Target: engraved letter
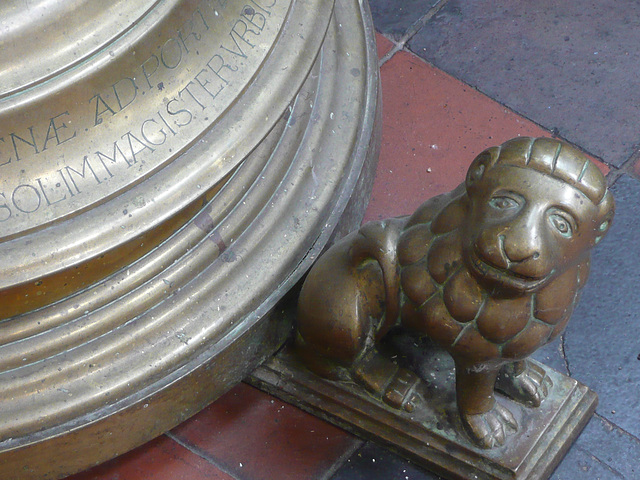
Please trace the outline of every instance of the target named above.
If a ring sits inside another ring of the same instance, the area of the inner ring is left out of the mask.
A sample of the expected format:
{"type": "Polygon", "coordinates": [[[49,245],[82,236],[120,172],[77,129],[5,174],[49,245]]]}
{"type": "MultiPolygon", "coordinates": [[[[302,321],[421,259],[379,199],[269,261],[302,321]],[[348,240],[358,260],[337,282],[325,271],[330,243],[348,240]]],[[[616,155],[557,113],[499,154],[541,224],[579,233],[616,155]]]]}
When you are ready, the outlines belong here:
{"type": "Polygon", "coordinates": [[[178,32],[178,36],[186,53],[189,54],[189,49],[186,44],[186,40],[192,37],[197,41],[201,41],[201,34],[196,32],[194,28],[194,19],[197,13],[200,18],[205,28],[205,31],[209,30],[209,27],[199,9],[196,9],[194,13],[188,22],[185,22],[178,32]],[[183,30],[187,23],[190,23],[191,31],[187,34],[183,36],[183,30]]]}
{"type": "MultiPolygon", "coordinates": [[[[36,181],[37,181],[41,191],[46,201],[48,206],[58,203],[66,199],[66,195],[65,193],[64,197],[58,199],[52,202],[50,201],[48,196],[47,195],[43,184],[40,178],[37,178],[36,181]]],[[[58,186],[60,185],[58,182],[58,186]]]]}
{"type": "Polygon", "coordinates": [[[83,160],[82,167],[82,172],[80,172],[72,168],[73,167],[66,166],[65,169],[69,178],[73,184],[78,194],[81,192],[76,183],[72,175],[71,174],[72,172],[76,174],[85,180],[86,172],[86,167],[88,166],[95,179],[98,184],[102,183],[101,182],[90,164],[87,156],[85,156],[83,160]]]}
{"type": "Polygon", "coordinates": [[[142,64],[141,68],[150,90],[152,87],[149,78],[156,72],[159,66],[159,62],[158,57],[154,54],[153,54],[142,64]],[[151,62],[153,66],[149,67],[151,68],[150,72],[147,68],[147,63],[151,62]]]}
{"type": "Polygon", "coordinates": [[[206,106],[201,103],[198,100],[190,90],[189,87],[193,85],[196,85],[191,80],[183,89],[178,92],[181,99],[182,97],[182,93],[186,91],[191,97],[202,109],[203,110],[205,110],[206,106]]]}
{"type": "Polygon", "coordinates": [[[210,73],[208,69],[203,69],[196,75],[195,79],[198,83],[205,91],[211,95],[212,99],[215,99],[218,94],[225,88],[225,84],[220,84],[219,88],[215,93],[205,86],[212,83],[205,78],[201,79],[199,78],[204,72],[205,76],[210,73]]]}
{"type": "Polygon", "coordinates": [[[182,58],[182,50],[179,42],[174,38],[170,38],[165,42],[161,48],[160,58],[164,66],[170,69],[174,69],[178,67],[181,62],[182,58]],[[172,49],[171,45],[175,45],[172,49]]]}
{"type": "Polygon", "coordinates": [[[19,161],[20,157],[18,150],[18,144],[16,144],[16,140],[19,140],[33,148],[36,154],[39,153],[34,136],[33,129],[32,125],[29,129],[31,138],[31,142],[30,142],[19,136],[14,133],[10,134],[12,141],[14,152],[16,156],[16,160],[19,161]]]}
{"type": "Polygon", "coordinates": [[[108,174],[112,177],[114,176],[109,169],[105,163],[103,159],[108,159],[111,163],[115,164],[117,160],[118,153],[126,161],[128,168],[133,164],[124,154],[120,148],[116,140],[113,144],[113,156],[111,157],[108,156],[99,151],[94,152],[98,155],[98,157],[108,174]]]}
{"type": "Polygon", "coordinates": [[[40,207],[41,201],[41,197],[39,191],[31,185],[23,184],[15,188],[12,194],[12,202],[16,209],[23,213],[33,213],[40,207]],[[22,190],[26,195],[21,199],[21,195],[16,196],[19,190],[22,190]],[[32,192],[36,196],[26,193],[28,192],[32,192]],[[28,198],[29,195],[32,198],[28,198]],[[21,204],[23,208],[18,204],[21,204]]]}
{"type": "Polygon", "coordinates": [[[11,218],[12,214],[10,207],[8,206],[6,202],[6,198],[4,194],[0,192],[0,196],[3,200],[0,204],[0,222],[3,222],[11,218]]]}
{"type": "Polygon", "coordinates": [[[90,100],[96,99],[96,103],[95,116],[94,126],[99,125],[104,120],[99,117],[109,111],[113,116],[116,113],[102,98],[100,94],[95,94],[90,100]]]}
{"type": "Polygon", "coordinates": [[[242,58],[247,58],[247,56],[242,49],[238,43],[238,39],[246,43],[249,47],[253,48],[255,45],[251,43],[245,38],[244,38],[248,31],[247,24],[242,20],[238,20],[234,25],[229,35],[237,47],[238,51],[228,49],[228,48],[223,45],[220,47],[233,54],[242,58]],[[242,25],[242,31],[238,30],[239,25],[242,25]]]}
{"type": "Polygon", "coordinates": [[[180,114],[185,114],[189,117],[181,122],[179,122],[177,118],[175,121],[178,127],[182,127],[188,125],[192,120],[193,116],[191,112],[187,109],[172,110],[170,107],[173,102],[177,102],[178,100],[177,98],[173,98],[167,103],[166,108],[168,114],[172,116],[176,116],[180,114]]]}
{"type": "Polygon", "coordinates": [[[127,138],[133,159],[133,163],[137,163],[136,155],[140,153],[146,149],[149,149],[152,153],[154,150],[152,147],[148,146],[129,131],[122,136],[123,140],[126,136],[127,138]],[[134,147],[134,141],[136,145],[140,145],[142,147],[136,150],[134,147]]]}
{"type": "Polygon", "coordinates": [[[137,91],[138,87],[133,79],[129,77],[125,77],[112,85],[112,88],[121,111],[133,102],[137,96],[137,91]],[[123,82],[128,82],[122,86],[121,86],[123,82]]]}
{"type": "Polygon", "coordinates": [[[42,150],[43,151],[47,149],[47,145],[48,141],[55,138],[57,145],[64,143],[74,138],[75,138],[77,132],[74,130],[72,135],[64,139],[60,140],[59,129],[66,128],[68,127],[64,122],[56,126],[55,120],[64,115],[69,115],[69,111],[67,111],[55,116],[50,119],[49,127],[47,133],[42,150]]]}
{"type": "Polygon", "coordinates": [[[72,197],[75,196],[66,178],[63,173],[63,171],[62,169],[58,169],[57,171],[64,182],[68,190],[72,197]]]}
{"type": "MultiPolygon", "coordinates": [[[[160,111],[157,112],[160,118],[163,122],[166,127],[167,125],[167,127],[171,133],[175,136],[177,132],[171,127],[167,121],[162,115],[160,111]]],[[[167,106],[168,108],[168,103],[167,106]]]]}
{"type": "Polygon", "coordinates": [[[256,27],[259,31],[258,32],[252,31],[253,33],[258,34],[263,30],[266,23],[266,17],[263,15],[255,11],[251,6],[245,5],[242,16],[250,23],[256,27]]]}
{"type": "Polygon", "coordinates": [[[142,123],[141,128],[141,134],[144,140],[148,143],[154,145],[162,145],[166,140],[166,134],[162,128],[151,133],[145,132],[145,126],[150,123],[158,125],[158,122],[154,119],[147,119],[142,123]],[[149,137],[150,134],[152,137],[160,134],[162,134],[161,141],[154,142],[149,137]]]}
{"type": "Polygon", "coordinates": [[[228,69],[231,72],[235,72],[239,69],[236,65],[235,67],[226,63],[221,55],[216,54],[208,61],[207,65],[211,70],[215,74],[228,85],[229,81],[221,75],[220,71],[224,68],[228,69]],[[214,63],[219,64],[214,67],[214,63]],[[216,60],[216,62],[213,61],[216,60]]]}
{"type": "Polygon", "coordinates": [[[251,4],[252,2],[257,7],[266,13],[270,16],[271,14],[268,9],[273,8],[271,7],[275,6],[277,0],[272,0],[272,2],[268,5],[262,5],[256,0],[251,0],[251,4]]]}

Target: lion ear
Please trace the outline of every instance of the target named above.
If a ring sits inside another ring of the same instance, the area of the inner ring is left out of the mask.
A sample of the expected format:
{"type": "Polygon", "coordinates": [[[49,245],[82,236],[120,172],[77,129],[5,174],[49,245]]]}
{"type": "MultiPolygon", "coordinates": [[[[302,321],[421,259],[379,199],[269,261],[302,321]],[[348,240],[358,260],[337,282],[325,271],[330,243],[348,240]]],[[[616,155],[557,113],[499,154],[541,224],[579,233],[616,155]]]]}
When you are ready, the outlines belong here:
{"type": "Polygon", "coordinates": [[[485,173],[494,163],[499,153],[498,148],[492,147],[479,154],[474,160],[468,170],[465,183],[466,183],[467,189],[471,188],[481,180],[485,173]]]}
{"type": "Polygon", "coordinates": [[[467,173],[466,183],[469,188],[474,185],[481,179],[484,174],[486,166],[482,163],[481,163],[476,165],[472,164],[467,173]]]}

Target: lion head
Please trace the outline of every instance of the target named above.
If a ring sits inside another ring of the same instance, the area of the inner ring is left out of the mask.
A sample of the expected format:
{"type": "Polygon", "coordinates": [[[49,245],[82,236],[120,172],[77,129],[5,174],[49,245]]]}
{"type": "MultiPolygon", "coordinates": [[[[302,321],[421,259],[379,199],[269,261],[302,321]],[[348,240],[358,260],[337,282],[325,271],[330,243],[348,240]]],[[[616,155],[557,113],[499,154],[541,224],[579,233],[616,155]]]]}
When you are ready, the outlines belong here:
{"type": "Polygon", "coordinates": [[[563,142],[547,138],[516,138],[498,147],[489,148],[476,157],[469,169],[465,183],[468,201],[468,215],[463,228],[463,257],[470,271],[478,281],[493,289],[497,288],[520,293],[537,291],[572,266],[588,260],[589,251],[607,232],[614,214],[614,200],[607,188],[605,178],[597,167],[583,153],[563,142]]]}

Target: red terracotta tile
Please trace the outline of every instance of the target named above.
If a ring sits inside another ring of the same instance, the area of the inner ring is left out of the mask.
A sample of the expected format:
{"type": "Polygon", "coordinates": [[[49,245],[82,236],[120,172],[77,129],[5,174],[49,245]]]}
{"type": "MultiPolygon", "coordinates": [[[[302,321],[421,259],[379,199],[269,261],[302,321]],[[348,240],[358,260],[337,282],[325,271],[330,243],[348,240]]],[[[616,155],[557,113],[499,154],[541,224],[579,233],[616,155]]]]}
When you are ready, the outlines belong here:
{"type": "Polygon", "coordinates": [[[349,434],[327,423],[246,384],[240,384],[199,414],[175,429],[172,433],[183,442],[201,449],[226,471],[243,479],[252,480],[295,480],[319,478],[346,454],[350,455],[362,442],[349,434]]]}
{"type": "Polygon", "coordinates": [[[376,32],[376,38],[378,57],[380,59],[394,47],[394,44],[384,36],[376,32]]]}
{"type": "Polygon", "coordinates": [[[364,220],[369,220],[411,213],[417,206],[432,196],[451,190],[463,180],[467,168],[475,156],[487,147],[499,144],[517,135],[550,136],[550,133],[499,104],[482,94],[407,52],[398,52],[381,68],[383,100],[383,128],[381,154],[371,200],[364,220]]]}
{"type": "Polygon", "coordinates": [[[65,480],[234,480],[231,476],[221,471],[206,460],[188,450],[165,436],[162,436],[130,452],[84,472],[69,477],[65,480]]]}

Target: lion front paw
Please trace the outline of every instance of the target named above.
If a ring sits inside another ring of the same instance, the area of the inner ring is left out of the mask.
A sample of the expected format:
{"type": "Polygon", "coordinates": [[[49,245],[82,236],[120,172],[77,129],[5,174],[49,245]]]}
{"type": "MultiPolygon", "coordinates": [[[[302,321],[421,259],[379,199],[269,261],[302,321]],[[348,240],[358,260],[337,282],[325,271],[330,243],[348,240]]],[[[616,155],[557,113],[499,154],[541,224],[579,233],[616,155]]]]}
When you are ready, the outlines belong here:
{"type": "Polygon", "coordinates": [[[544,369],[528,361],[523,361],[518,367],[511,365],[505,366],[498,377],[496,384],[496,389],[518,402],[528,406],[538,407],[547,396],[553,384],[551,380],[544,369]]]}
{"type": "Polygon", "coordinates": [[[517,431],[518,427],[517,423],[513,415],[508,409],[496,402],[490,410],[484,413],[476,414],[461,414],[462,420],[465,427],[472,440],[480,447],[487,449],[504,445],[506,437],[509,433],[513,433],[517,431]]]}

